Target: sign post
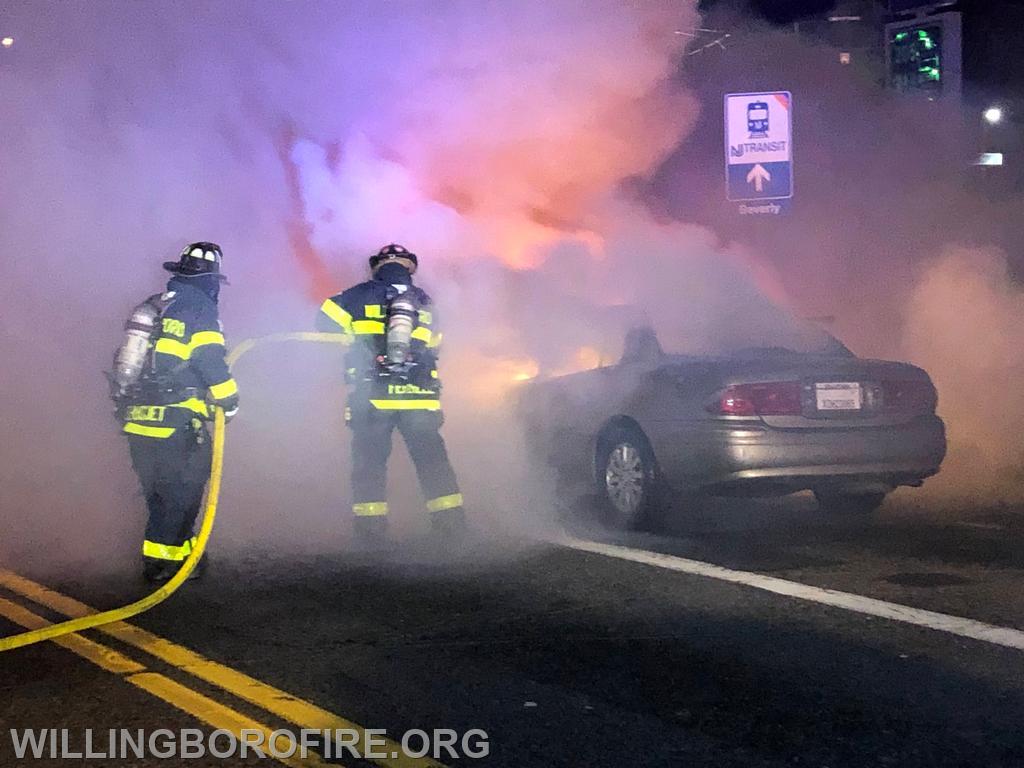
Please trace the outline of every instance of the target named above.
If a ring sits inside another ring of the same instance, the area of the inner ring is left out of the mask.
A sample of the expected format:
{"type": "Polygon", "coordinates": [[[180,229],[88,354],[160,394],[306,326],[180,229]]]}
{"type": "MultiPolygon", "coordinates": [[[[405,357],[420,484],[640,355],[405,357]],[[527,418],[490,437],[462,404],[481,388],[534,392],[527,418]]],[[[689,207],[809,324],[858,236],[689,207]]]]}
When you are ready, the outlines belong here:
{"type": "Polygon", "coordinates": [[[726,94],[724,102],[727,197],[728,201],[739,203],[738,211],[742,215],[778,215],[788,208],[788,202],[793,196],[792,131],[792,94],[787,91],[726,94]]]}

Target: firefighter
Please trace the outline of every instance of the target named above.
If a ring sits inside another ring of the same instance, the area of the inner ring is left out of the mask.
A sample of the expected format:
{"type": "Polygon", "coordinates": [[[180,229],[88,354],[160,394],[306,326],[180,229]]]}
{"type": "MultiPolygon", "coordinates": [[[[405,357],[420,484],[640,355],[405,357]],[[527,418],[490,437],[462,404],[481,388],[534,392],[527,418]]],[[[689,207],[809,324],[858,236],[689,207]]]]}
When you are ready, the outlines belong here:
{"type": "Polygon", "coordinates": [[[414,464],[435,532],[443,534],[460,534],[466,525],[462,497],[440,431],[443,421],[439,396],[440,386],[436,365],[441,338],[432,301],[424,291],[412,283],[418,264],[417,255],[400,245],[390,243],[368,259],[372,278],[324,301],[317,322],[318,330],[344,333],[350,346],[346,356],[346,380],[350,387],[345,420],[351,430],[352,457],[351,483],[355,533],[365,544],[382,541],[387,527],[386,471],[394,428],[400,432],[414,464]]]}
{"type": "MultiPolygon", "coordinates": [[[[158,309],[143,371],[122,397],[123,432],[127,435],[133,466],[139,478],[149,513],[142,550],[144,578],[154,583],[170,579],[189,556],[195,543],[194,530],[211,464],[211,447],[207,427],[211,403],[223,408],[228,419],[238,411],[238,388],[225,360],[225,343],[218,317],[218,295],[225,277],[221,272],[222,253],[218,244],[200,241],[186,246],[177,262],[164,262],[164,268],[173,274],[165,292],[146,301],[158,309]]],[[[193,575],[201,574],[200,563],[193,575]]]]}

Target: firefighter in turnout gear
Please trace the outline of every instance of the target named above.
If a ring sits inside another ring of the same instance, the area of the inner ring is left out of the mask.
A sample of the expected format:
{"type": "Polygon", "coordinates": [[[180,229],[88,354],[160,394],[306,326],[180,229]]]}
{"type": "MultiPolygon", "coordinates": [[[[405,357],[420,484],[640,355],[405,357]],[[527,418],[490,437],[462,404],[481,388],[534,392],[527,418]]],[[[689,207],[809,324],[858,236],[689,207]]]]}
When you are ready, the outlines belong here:
{"type": "MultiPolygon", "coordinates": [[[[173,274],[164,293],[153,296],[137,308],[127,326],[128,335],[150,332],[148,343],[139,343],[136,365],[126,352],[127,340],[117,356],[112,380],[114,397],[127,435],[133,466],[140,480],[149,513],[142,550],[145,577],[154,583],[171,579],[191,552],[194,544],[194,524],[199,512],[211,464],[211,446],[206,427],[212,403],[224,408],[226,417],[232,417],[238,408],[238,388],[225,360],[226,349],[217,304],[222,280],[220,247],[211,242],[196,242],[185,247],[178,262],[164,262],[164,268],[173,274]]],[[[193,574],[201,573],[202,562],[193,574]]]]}
{"type": "Polygon", "coordinates": [[[346,380],[350,387],[345,417],[352,434],[352,469],[351,480],[355,532],[360,539],[371,542],[382,539],[387,526],[386,470],[392,444],[392,431],[398,428],[413,461],[435,532],[460,533],[465,527],[463,500],[440,431],[443,420],[439,396],[440,386],[436,365],[441,338],[431,298],[411,281],[419,263],[416,255],[400,245],[390,244],[369,259],[372,278],[324,301],[317,322],[318,330],[345,334],[349,344],[346,360],[346,380]]]}

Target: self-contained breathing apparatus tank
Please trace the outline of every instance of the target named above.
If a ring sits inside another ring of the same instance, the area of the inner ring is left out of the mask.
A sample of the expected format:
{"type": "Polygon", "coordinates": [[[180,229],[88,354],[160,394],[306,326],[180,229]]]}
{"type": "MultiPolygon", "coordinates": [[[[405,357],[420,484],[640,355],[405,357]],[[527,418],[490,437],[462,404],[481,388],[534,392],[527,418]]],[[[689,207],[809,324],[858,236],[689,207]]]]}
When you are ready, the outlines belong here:
{"type": "Polygon", "coordinates": [[[150,350],[160,330],[160,320],[170,302],[162,294],[150,297],[133,309],[125,325],[125,334],[121,344],[115,353],[113,369],[108,375],[111,387],[111,397],[116,402],[128,399],[130,391],[140,383],[147,365],[151,359],[150,350]]]}
{"type": "Polygon", "coordinates": [[[412,333],[417,323],[418,309],[416,298],[410,290],[400,291],[393,286],[388,292],[385,319],[386,350],[381,363],[388,375],[407,377],[415,363],[410,353],[412,333]]]}
{"type": "Polygon", "coordinates": [[[397,296],[390,302],[387,313],[387,357],[390,364],[395,365],[406,364],[409,360],[411,337],[416,321],[418,310],[409,291],[397,296]]]}

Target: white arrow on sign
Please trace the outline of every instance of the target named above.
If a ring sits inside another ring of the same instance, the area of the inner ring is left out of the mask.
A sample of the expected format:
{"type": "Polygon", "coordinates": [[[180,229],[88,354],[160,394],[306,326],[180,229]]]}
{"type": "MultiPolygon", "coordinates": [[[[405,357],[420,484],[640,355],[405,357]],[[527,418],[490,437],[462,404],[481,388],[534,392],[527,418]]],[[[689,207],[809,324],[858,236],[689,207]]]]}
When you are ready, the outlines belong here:
{"type": "Polygon", "coordinates": [[[758,194],[762,192],[764,182],[771,180],[771,174],[761,164],[756,164],[748,173],[746,177],[746,182],[754,184],[755,190],[758,194]]]}

